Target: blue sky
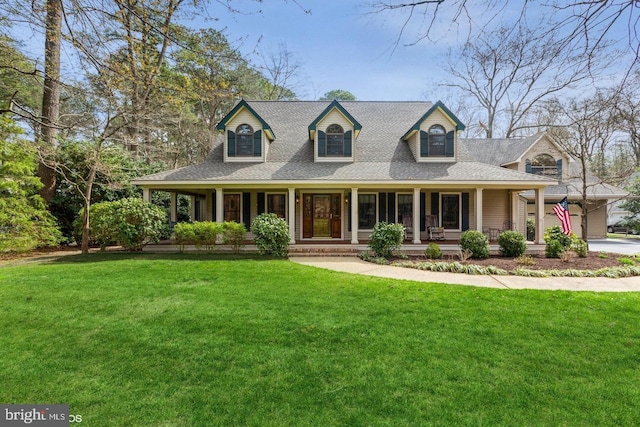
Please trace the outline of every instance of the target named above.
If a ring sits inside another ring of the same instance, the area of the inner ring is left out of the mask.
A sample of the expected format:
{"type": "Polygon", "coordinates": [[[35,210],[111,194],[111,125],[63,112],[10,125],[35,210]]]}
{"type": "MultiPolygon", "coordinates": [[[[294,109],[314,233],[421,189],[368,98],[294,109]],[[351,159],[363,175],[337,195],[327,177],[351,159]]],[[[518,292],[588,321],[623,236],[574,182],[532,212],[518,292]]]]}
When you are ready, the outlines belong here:
{"type": "MultiPolygon", "coordinates": [[[[362,1],[350,0],[299,1],[299,5],[290,1],[276,0],[266,0],[263,4],[257,5],[249,1],[240,1],[250,10],[262,12],[249,14],[220,12],[218,22],[207,24],[217,29],[225,28],[225,33],[231,42],[242,39],[241,49],[246,55],[256,50],[264,55],[277,51],[280,44],[284,44],[302,66],[303,82],[296,91],[301,99],[317,99],[329,90],[338,89],[349,90],[359,100],[433,100],[434,92],[434,57],[442,51],[442,47],[429,43],[408,47],[400,45],[393,49],[401,23],[401,16],[366,14],[368,10],[362,1]],[[306,14],[301,7],[312,10],[310,14],[306,14]]],[[[248,55],[257,63],[261,61],[258,54],[248,55]]],[[[211,16],[216,11],[210,10],[211,16]]]]}
{"type": "MultiPolygon", "coordinates": [[[[444,55],[448,49],[466,41],[470,27],[481,28],[493,21],[514,22],[519,18],[523,4],[518,1],[499,3],[502,7],[491,9],[483,2],[466,2],[468,14],[463,14],[454,21],[453,16],[457,11],[453,3],[445,2],[439,9],[436,22],[430,33],[433,37],[408,46],[432,22],[417,9],[400,43],[395,44],[409,12],[407,8],[396,12],[372,13],[367,4],[376,0],[264,0],[260,3],[255,0],[232,0],[231,4],[243,12],[231,13],[218,6],[209,7],[209,15],[218,19],[209,25],[224,32],[230,41],[243,39],[239,49],[255,63],[260,64],[259,54],[252,53],[256,50],[264,55],[277,51],[280,44],[285,44],[287,48],[302,65],[303,84],[295,88],[300,99],[317,99],[329,90],[338,89],[348,90],[360,100],[447,100],[447,89],[437,84],[447,77],[438,65],[444,62],[444,55]],[[307,9],[311,12],[307,15],[303,9],[307,9]]],[[[607,36],[625,39],[626,23],[621,21],[623,26],[612,30],[607,36]]],[[[533,18],[538,13],[545,13],[539,8],[529,8],[528,15],[533,18]]]]}

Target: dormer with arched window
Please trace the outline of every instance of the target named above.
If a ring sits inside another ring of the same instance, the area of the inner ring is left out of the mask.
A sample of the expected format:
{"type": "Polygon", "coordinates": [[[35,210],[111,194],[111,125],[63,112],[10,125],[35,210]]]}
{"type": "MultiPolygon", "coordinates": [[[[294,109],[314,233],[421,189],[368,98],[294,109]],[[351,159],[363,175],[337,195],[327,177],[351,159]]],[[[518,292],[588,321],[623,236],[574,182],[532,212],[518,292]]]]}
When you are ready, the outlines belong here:
{"type": "Polygon", "coordinates": [[[274,140],[275,136],[270,127],[249,105],[246,101],[241,100],[227,116],[216,126],[217,130],[224,133],[226,137],[224,143],[224,162],[264,162],[266,158],[267,150],[269,146],[269,142],[274,140]]]}
{"type": "Polygon", "coordinates": [[[545,153],[536,155],[533,159],[525,159],[525,168],[526,172],[551,178],[562,180],[562,167],[563,163],[562,159],[555,160],[555,158],[549,154],[545,153]]]}
{"type": "Polygon", "coordinates": [[[456,162],[456,150],[457,132],[464,130],[465,126],[438,100],[402,138],[402,140],[406,141],[415,157],[417,162],[456,162]]]}
{"type": "Polygon", "coordinates": [[[308,126],[310,140],[314,142],[314,161],[319,162],[350,162],[354,161],[354,142],[362,126],[352,117],[350,113],[335,100],[308,126]]]}

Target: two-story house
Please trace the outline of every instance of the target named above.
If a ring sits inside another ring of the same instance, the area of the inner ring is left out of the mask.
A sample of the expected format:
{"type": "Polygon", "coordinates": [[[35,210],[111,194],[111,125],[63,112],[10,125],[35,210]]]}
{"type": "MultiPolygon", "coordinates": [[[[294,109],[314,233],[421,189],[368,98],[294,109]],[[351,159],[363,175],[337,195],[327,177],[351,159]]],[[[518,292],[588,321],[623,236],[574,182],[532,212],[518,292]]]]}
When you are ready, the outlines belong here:
{"type": "Polygon", "coordinates": [[[139,178],[132,182],[142,187],[146,199],[150,200],[150,191],[168,191],[172,196],[171,220],[176,221],[176,200],[178,193],[192,196],[193,220],[242,221],[249,228],[253,218],[264,212],[274,212],[288,222],[293,244],[316,241],[353,244],[366,242],[375,223],[381,221],[402,223],[411,231],[408,244],[421,244],[434,236],[430,232],[434,226],[445,231],[447,239],[457,239],[464,230],[477,229],[488,233],[508,227],[525,233],[527,217],[533,217],[537,224],[535,241],[541,244],[548,202],[557,203],[558,195],[546,197],[545,192],[559,184],[560,170],[571,161],[549,138],[540,135],[524,140],[463,140],[457,135],[466,127],[444,104],[425,102],[247,101],[241,100],[217,126],[218,134],[208,158],[202,163],[139,178]]]}

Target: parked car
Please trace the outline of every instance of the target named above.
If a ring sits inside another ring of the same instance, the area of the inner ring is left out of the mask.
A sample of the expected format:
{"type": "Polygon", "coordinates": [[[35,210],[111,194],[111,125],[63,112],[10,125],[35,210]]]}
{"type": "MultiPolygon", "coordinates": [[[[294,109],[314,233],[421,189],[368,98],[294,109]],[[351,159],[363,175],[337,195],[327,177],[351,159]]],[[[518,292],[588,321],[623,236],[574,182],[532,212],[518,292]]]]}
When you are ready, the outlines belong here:
{"type": "Polygon", "coordinates": [[[628,226],[626,222],[624,221],[619,221],[613,224],[609,225],[608,224],[607,231],[609,233],[614,233],[635,234],[639,234],[639,230],[635,230],[628,226]]]}

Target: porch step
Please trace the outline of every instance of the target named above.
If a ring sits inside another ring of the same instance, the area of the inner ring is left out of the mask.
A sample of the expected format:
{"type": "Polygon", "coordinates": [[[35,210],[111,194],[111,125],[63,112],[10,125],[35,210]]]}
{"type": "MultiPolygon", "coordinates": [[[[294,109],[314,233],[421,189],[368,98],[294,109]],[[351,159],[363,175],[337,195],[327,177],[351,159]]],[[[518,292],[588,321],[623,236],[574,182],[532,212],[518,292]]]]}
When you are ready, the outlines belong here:
{"type": "Polygon", "coordinates": [[[352,247],[332,247],[334,248],[326,247],[301,247],[289,246],[288,251],[289,256],[337,256],[343,256],[347,257],[357,256],[363,249],[352,247]]]}

